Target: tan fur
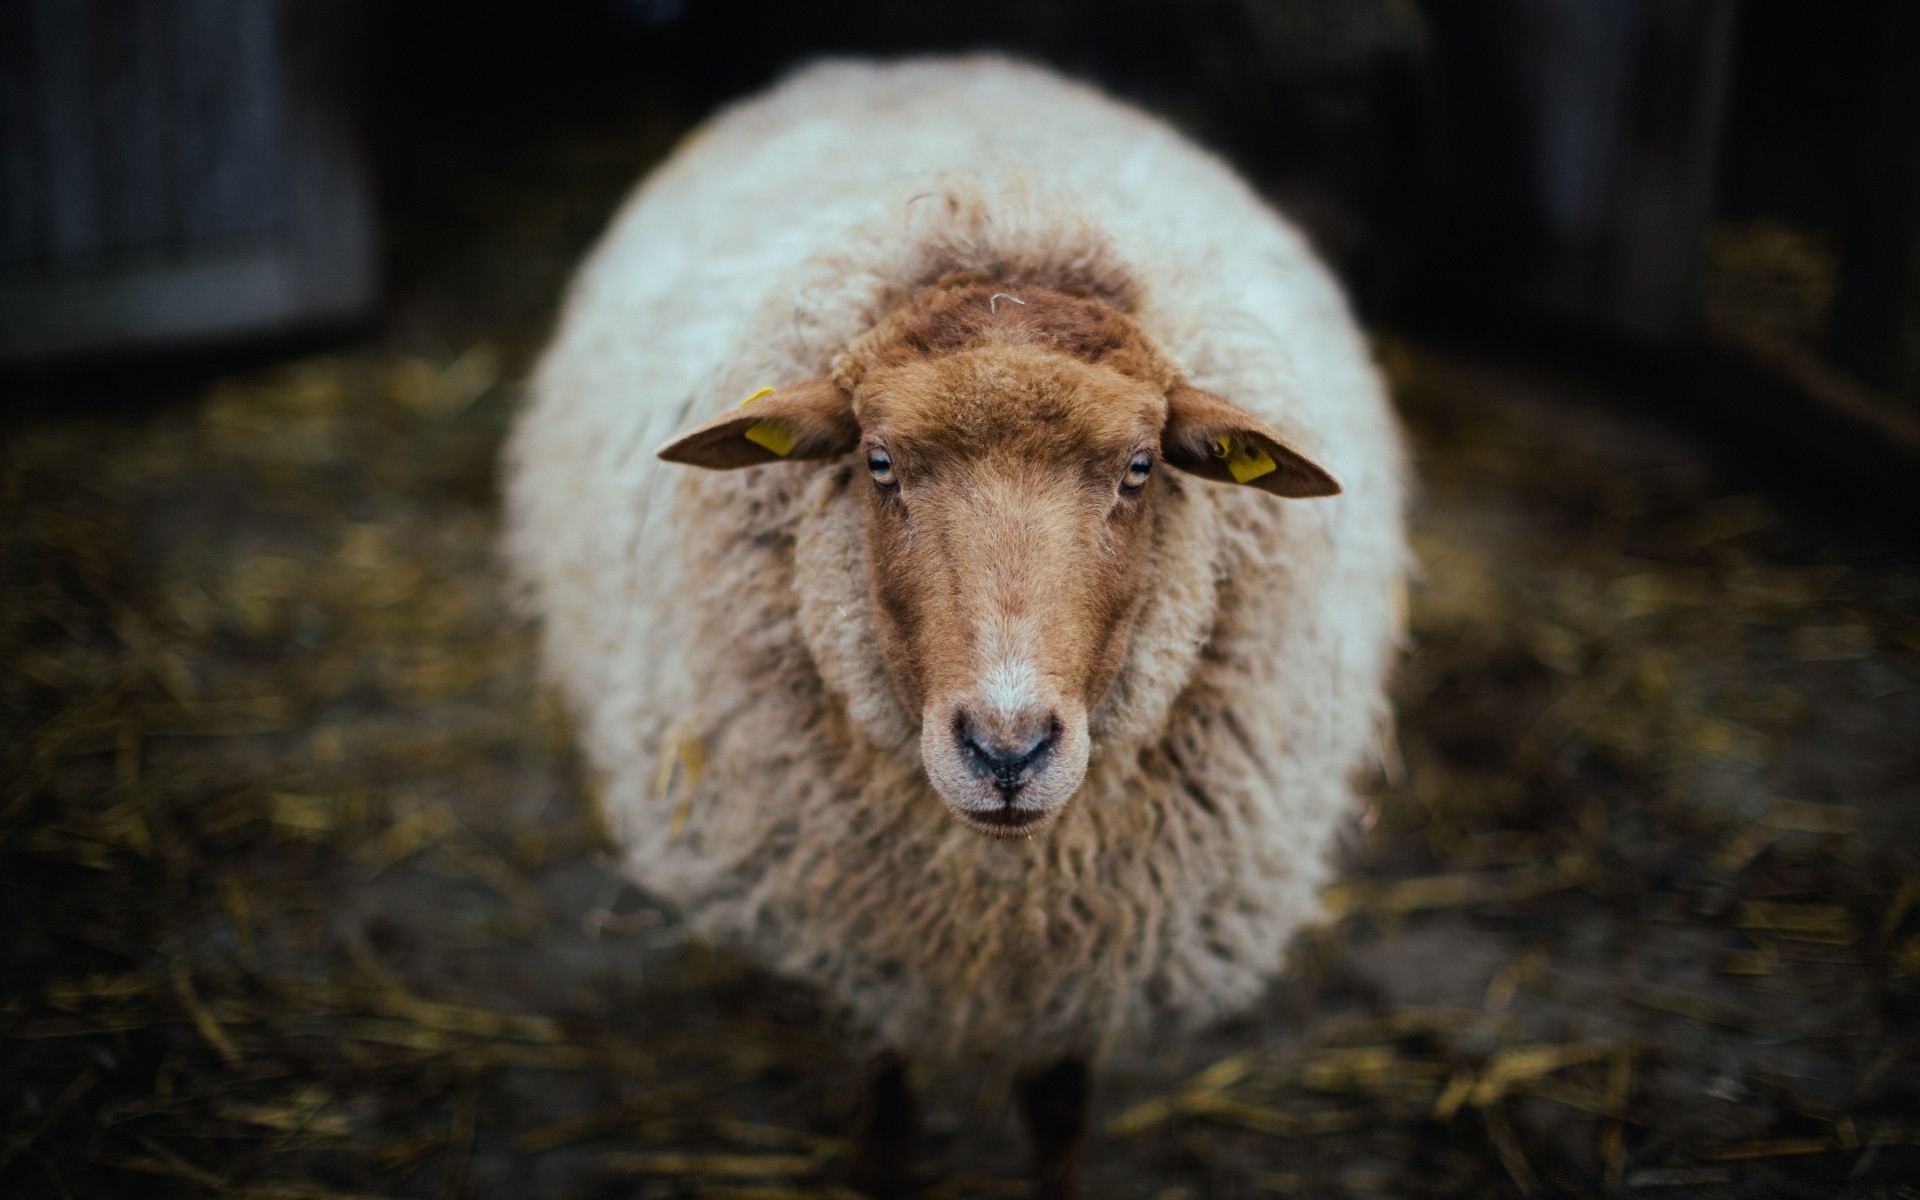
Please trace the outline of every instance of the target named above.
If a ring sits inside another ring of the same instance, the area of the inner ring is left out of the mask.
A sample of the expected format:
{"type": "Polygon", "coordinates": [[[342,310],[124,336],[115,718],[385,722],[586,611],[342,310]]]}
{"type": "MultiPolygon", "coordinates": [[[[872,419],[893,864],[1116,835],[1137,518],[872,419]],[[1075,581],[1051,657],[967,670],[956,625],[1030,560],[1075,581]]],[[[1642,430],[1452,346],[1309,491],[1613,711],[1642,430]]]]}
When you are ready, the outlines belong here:
{"type": "Polygon", "coordinates": [[[1053,77],[991,60],[819,69],[721,117],[646,184],[582,273],[509,450],[510,551],[545,621],[547,662],[575,706],[635,880],[681,905],[696,926],[777,970],[819,983],[874,1036],[917,1055],[986,1054],[1013,1062],[1110,1051],[1150,1032],[1180,1033],[1247,1004],[1277,969],[1286,939],[1316,912],[1328,847],[1381,718],[1402,565],[1399,447],[1378,384],[1336,292],[1298,238],[1214,162],[1148,119],[1053,77]],[[1030,624],[1056,704],[1084,709],[1085,779],[1037,837],[991,840],[956,820],[929,781],[922,719],[930,700],[977,684],[981,664],[967,647],[1030,624]],[[1157,467],[1141,500],[1115,520],[1113,482],[1141,444],[1213,476],[1203,427],[1226,412],[1289,466],[1283,494],[1325,494],[1337,474],[1343,494],[1298,502],[1157,467]],[[652,463],[649,450],[706,414],[715,429],[777,402],[780,416],[820,435],[781,463],[722,473],[652,463]],[[900,507],[869,480],[861,449],[880,439],[915,492],[900,507]],[[737,412],[739,399],[765,384],[782,390],[737,412]],[[855,420],[835,425],[835,395],[855,420]]]}
{"type": "Polygon", "coordinates": [[[979,314],[996,294],[989,285],[933,287],[852,353],[859,365],[845,370],[866,448],[886,450],[901,476],[893,486],[868,492],[866,523],[874,612],[883,656],[908,708],[920,714],[923,765],[936,788],[960,816],[983,831],[1037,832],[1058,816],[1081,782],[1090,750],[1088,717],[1118,673],[1139,602],[1154,511],[1150,494],[1130,494],[1121,487],[1130,459],[1155,449],[1167,414],[1163,388],[1129,368],[1149,365],[1129,329],[1050,289],[1029,288],[997,319],[979,314]],[[1055,749],[1014,801],[974,774],[960,745],[970,728],[1008,745],[1044,738],[1055,749]]]}

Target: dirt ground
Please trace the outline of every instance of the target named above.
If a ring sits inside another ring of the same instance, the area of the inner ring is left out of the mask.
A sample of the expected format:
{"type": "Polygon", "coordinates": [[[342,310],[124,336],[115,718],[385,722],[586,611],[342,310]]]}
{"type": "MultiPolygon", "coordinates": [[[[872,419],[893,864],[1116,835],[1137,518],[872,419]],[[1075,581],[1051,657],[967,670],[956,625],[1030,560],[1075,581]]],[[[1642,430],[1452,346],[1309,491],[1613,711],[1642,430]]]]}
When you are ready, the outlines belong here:
{"type": "MultiPolygon", "coordinates": [[[[676,129],[638,120],[613,132],[423,157],[394,221],[397,294],[386,331],[348,348],[213,374],[115,374],[45,385],[5,415],[0,475],[0,1192],[21,1196],[793,1198],[830,1195],[859,1070],[832,1017],[811,997],[690,940],[674,917],[614,875],[564,715],[534,682],[531,629],[509,604],[494,554],[496,449],[564,273],[630,180],[676,129]]],[[[1302,941],[1268,1000],[1199,1044],[1154,1048],[1101,1079],[1089,1190],[1145,1200],[1424,1195],[1917,1196],[1920,1185],[1920,558],[1898,528],[1821,508],[1595,386],[1381,338],[1419,466],[1413,640],[1398,678],[1399,746],[1353,829],[1327,927],[1302,941]]],[[[931,1079],[923,1192],[935,1200],[1025,1195],[1004,1078],[931,1079]]]]}

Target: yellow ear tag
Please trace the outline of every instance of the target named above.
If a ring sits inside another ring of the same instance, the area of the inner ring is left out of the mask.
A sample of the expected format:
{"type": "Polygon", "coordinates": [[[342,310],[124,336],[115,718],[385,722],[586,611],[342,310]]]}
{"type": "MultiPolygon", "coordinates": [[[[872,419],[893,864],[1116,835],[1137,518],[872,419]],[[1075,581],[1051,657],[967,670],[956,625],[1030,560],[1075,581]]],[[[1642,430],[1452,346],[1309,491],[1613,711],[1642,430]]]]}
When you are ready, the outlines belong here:
{"type": "Polygon", "coordinates": [[[1245,484],[1278,470],[1277,464],[1266,452],[1257,446],[1243,443],[1238,439],[1227,435],[1217,435],[1211,440],[1214,457],[1224,460],[1236,483],[1245,484]]]}
{"type": "MultiPolygon", "coordinates": [[[[761,422],[748,427],[743,435],[746,439],[781,457],[789,456],[797,440],[786,426],[772,422],[761,422]]],[[[773,387],[766,385],[741,400],[740,407],[744,408],[775,391],[773,387]]]]}
{"type": "Polygon", "coordinates": [[[785,457],[791,453],[797,441],[792,431],[784,424],[773,422],[761,422],[750,426],[743,432],[745,438],[778,456],[785,457]]]}

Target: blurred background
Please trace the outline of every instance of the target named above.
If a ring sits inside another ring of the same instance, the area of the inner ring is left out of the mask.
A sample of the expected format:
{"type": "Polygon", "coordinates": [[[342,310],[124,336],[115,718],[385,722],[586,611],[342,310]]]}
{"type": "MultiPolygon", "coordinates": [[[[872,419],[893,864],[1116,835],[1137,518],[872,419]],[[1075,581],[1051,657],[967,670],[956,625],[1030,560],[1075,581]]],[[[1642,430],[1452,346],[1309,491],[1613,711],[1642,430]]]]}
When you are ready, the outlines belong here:
{"type": "MultiPolygon", "coordinates": [[[[1166,0],[788,5],[731,0],[7,0],[0,27],[0,1190],[26,1196],[831,1196],[858,1069],[831,1012],[704,944],[615,871],[585,773],[494,561],[497,447],[569,272],[632,184],[706,114],[816,55],[1000,49],[1050,63],[1155,110],[1227,159],[1309,232],[1374,335],[1420,469],[1412,643],[1397,685],[1400,734],[1343,855],[1348,874],[1267,1003],[1215,1036],[1125,1063],[1103,1083],[1091,1192],[1169,1200],[1266,1195],[1912,1195],[1920,1171],[1920,611],[1920,3],[1913,0],[1166,0]]],[[[940,1200],[1024,1195],[1005,1078],[932,1079],[924,1187],[940,1200]]]]}

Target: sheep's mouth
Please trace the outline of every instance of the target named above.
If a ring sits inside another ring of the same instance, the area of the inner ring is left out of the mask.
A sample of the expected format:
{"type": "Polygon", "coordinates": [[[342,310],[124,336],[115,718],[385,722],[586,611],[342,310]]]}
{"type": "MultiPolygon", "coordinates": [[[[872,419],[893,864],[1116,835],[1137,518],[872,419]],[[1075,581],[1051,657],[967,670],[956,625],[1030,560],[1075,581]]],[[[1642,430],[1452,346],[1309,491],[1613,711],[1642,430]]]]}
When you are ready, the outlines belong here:
{"type": "Polygon", "coordinates": [[[1049,827],[1061,811],[1058,807],[1035,808],[1004,803],[996,807],[965,807],[949,804],[949,808],[962,823],[976,833],[989,838],[998,839],[1030,836],[1049,827]]]}
{"type": "Polygon", "coordinates": [[[967,820],[987,826],[996,831],[1012,831],[1026,829],[1043,821],[1053,814],[1051,810],[1025,809],[1008,804],[996,809],[966,813],[967,820]]]}

